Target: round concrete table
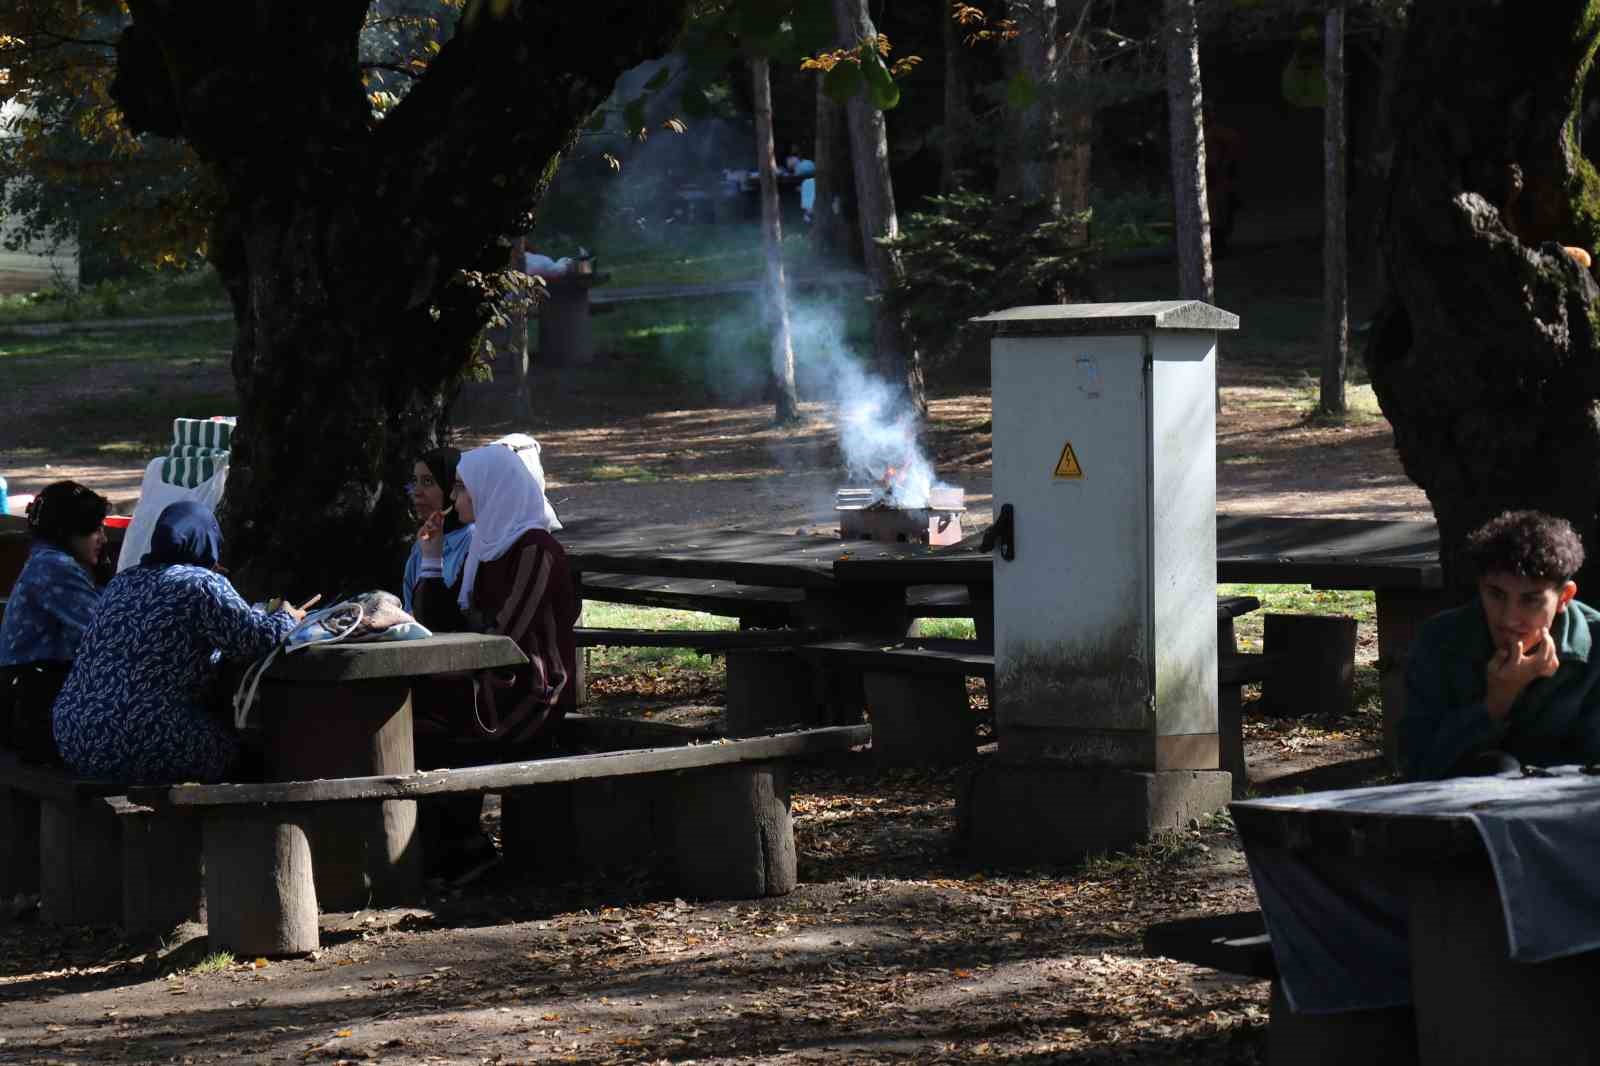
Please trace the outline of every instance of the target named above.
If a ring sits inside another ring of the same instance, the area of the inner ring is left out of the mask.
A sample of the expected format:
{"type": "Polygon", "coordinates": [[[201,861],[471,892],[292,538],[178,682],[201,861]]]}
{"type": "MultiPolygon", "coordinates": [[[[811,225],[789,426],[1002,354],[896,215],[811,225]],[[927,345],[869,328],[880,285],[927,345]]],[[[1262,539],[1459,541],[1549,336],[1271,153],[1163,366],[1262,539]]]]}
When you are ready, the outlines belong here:
{"type": "MultiPolygon", "coordinates": [[[[289,781],[408,774],[414,771],[411,678],[514,667],[528,662],[521,650],[507,637],[464,633],[436,635],[422,640],[313,646],[278,658],[262,680],[259,711],[268,779],[289,781]]],[[[384,800],[371,803],[337,805],[309,813],[306,826],[312,852],[318,900],[324,911],[344,911],[414,902],[420,896],[422,861],[415,800],[384,800]]]]}

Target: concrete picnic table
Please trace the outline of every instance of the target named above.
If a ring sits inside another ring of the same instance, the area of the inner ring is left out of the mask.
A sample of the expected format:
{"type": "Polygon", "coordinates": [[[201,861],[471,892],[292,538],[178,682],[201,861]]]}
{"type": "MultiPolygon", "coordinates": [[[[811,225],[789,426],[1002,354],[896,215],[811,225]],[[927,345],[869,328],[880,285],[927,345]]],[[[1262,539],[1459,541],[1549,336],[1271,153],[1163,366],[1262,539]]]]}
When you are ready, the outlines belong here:
{"type": "Polygon", "coordinates": [[[1600,1042],[1600,1017],[1592,1006],[1600,985],[1600,881],[1596,871],[1600,779],[1574,766],[1525,777],[1472,778],[1412,783],[1235,802],[1230,807],[1248,855],[1286,993],[1300,980],[1298,1009],[1354,1011],[1399,1026],[1414,1025],[1420,1063],[1456,1066],[1481,1063],[1589,1061],[1600,1042]]]}
{"type": "MultiPolygon", "coordinates": [[[[277,658],[260,684],[260,712],[267,780],[296,781],[409,774],[415,769],[411,691],[413,678],[513,667],[528,662],[520,648],[507,637],[468,633],[443,633],[419,640],[313,646],[277,658]]],[[[338,911],[416,901],[421,891],[421,856],[416,834],[416,800],[333,807],[311,813],[306,829],[311,842],[318,896],[324,909],[338,911]]]]}

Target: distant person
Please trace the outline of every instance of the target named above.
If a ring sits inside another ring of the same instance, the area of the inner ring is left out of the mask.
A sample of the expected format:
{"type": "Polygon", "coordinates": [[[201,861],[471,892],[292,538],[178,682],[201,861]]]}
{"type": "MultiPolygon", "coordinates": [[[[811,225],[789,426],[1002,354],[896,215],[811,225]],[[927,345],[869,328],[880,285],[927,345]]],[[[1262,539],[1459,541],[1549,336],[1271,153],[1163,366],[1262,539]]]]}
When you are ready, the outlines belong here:
{"type": "Polygon", "coordinates": [[[170,503],[159,515],[148,553],[110,582],[52,711],[55,742],[67,767],[82,776],[126,783],[215,782],[233,768],[241,750],[238,736],[212,689],[224,658],[251,660],[267,654],[305,615],[288,605],[269,613],[248,604],[219,570],[222,536],[214,515],[198,501],[170,503]]]}
{"type": "MultiPolygon", "coordinates": [[[[419,523],[427,522],[433,515],[447,509],[449,498],[454,488],[460,453],[456,448],[440,447],[426,453],[413,464],[413,478],[408,487],[414,513],[419,523]]],[[[457,583],[469,547],[472,527],[451,509],[445,518],[442,535],[443,539],[442,569],[446,585],[457,583]]],[[[404,568],[401,599],[406,612],[414,612],[414,588],[420,578],[423,543],[419,540],[413,545],[404,568]]]]}
{"type": "Polygon", "coordinates": [[[1413,780],[1519,771],[1521,764],[1550,765],[1600,762],[1600,654],[1594,643],[1600,636],[1600,612],[1575,599],[1578,588],[1573,578],[1584,562],[1583,544],[1569,522],[1533,510],[1503,512],[1468,537],[1467,557],[1477,573],[1477,602],[1436,615],[1422,626],[1409,652],[1406,710],[1399,727],[1399,752],[1404,773],[1413,780]]]}
{"type": "Polygon", "coordinates": [[[9,597],[0,626],[0,745],[18,752],[31,761],[54,763],[58,761],[51,736],[50,711],[101,597],[100,584],[105,576],[103,523],[110,506],[106,498],[73,481],[59,481],[44,488],[27,506],[27,523],[31,539],[29,555],[9,597]]]}

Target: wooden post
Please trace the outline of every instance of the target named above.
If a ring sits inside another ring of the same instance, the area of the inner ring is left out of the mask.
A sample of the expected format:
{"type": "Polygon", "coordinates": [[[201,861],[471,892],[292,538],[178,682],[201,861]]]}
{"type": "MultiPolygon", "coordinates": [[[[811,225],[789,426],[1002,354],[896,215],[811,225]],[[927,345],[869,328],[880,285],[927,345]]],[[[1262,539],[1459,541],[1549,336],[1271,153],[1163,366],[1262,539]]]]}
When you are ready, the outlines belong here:
{"type": "Polygon", "coordinates": [[[797,886],[796,855],[786,767],[776,762],[712,768],[676,776],[672,816],[674,853],[682,893],[704,899],[736,899],[786,895],[797,886]]]}
{"type": "Polygon", "coordinates": [[[114,926],[122,917],[122,864],[120,828],[116,817],[98,796],[67,799],[46,799],[41,802],[40,855],[51,857],[40,865],[42,919],[48,923],[59,925],[97,924],[114,926]]]}
{"type": "Polygon", "coordinates": [[[171,810],[159,811],[112,796],[104,801],[120,823],[122,843],[122,926],[129,936],[166,932],[185,921],[205,921],[201,827],[199,819],[187,813],[171,810]]]}
{"type": "Polygon", "coordinates": [[[206,815],[203,834],[209,941],[212,950],[228,950],[243,958],[305,954],[319,948],[318,909],[310,846],[304,828],[283,809],[227,808],[206,815]]]}
{"type": "Polygon", "coordinates": [[[1324,62],[1326,86],[1324,113],[1324,202],[1325,214],[1323,249],[1324,287],[1324,352],[1319,409],[1326,414],[1343,414],[1347,409],[1345,390],[1348,355],[1348,280],[1344,40],[1345,0],[1327,0],[1324,39],[1324,62]]]}

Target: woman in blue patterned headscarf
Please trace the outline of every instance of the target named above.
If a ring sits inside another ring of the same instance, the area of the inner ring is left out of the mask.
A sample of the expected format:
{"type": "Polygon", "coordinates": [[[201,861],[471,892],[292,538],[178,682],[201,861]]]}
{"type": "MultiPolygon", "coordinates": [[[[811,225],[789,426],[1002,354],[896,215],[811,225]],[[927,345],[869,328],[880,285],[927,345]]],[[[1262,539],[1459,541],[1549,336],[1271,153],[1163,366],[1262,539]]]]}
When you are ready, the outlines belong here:
{"type": "Polygon", "coordinates": [[[229,724],[208,705],[206,695],[224,658],[254,659],[268,653],[304,615],[289,606],[270,613],[249,606],[217,568],[223,539],[214,517],[202,504],[185,501],[171,504],[160,514],[148,554],[111,581],[53,710],[55,744],[70,770],[87,777],[130,783],[221,780],[238,753],[238,737],[229,724]]]}

